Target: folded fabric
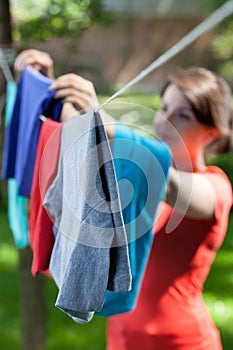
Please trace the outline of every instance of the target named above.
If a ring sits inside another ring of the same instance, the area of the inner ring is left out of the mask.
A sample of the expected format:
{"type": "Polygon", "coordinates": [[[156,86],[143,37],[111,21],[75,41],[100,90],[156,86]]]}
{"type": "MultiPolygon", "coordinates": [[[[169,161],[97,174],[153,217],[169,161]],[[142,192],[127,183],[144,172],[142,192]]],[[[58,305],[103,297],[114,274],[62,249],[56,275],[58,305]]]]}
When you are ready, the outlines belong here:
{"type": "Polygon", "coordinates": [[[30,196],[37,146],[41,124],[40,115],[44,114],[47,117],[49,117],[57,121],[60,119],[60,114],[62,106],[61,101],[54,100],[53,97],[55,92],[48,89],[52,82],[53,81],[29,67],[26,67],[22,74],[18,85],[17,94],[14,106],[12,119],[10,125],[9,136],[6,147],[4,147],[3,167],[2,172],[2,178],[15,178],[19,187],[18,194],[28,197],[30,196]]]}
{"type": "Polygon", "coordinates": [[[94,313],[102,308],[106,290],[109,289],[117,292],[131,290],[131,276],[128,253],[128,249],[126,237],[112,157],[109,145],[99,112],[90,111],[89,113],[73,118],[65,123],[62,128],[61,146],[57,176],[45,196],[44,205],[55,219],[54,224],[55,243],[52,252],[49,269],[51,274],[59,288],[57,299],[55,305],[77,321],[89,322],[94,313]]]}
{"type": "MultiPolygon", "coordinates": [[[[28,208],[28,199],[22,196],[18,195],[18,186],[15,179],[9,179],[7,184],[8,200],[8,215],[9,225],[17,248],[22,249],[28,246],[29,242],[28,235],[28,216],[27,212],[28,208]]],[[[9,138],[9,133],[13,110],[16,96],[17,92],[17,87],[15,81],[8,81],[6,88],[6,98],[5,117],[4,140],[4,145],[5,151],[8,146],[9,138]]],[[[3,152],[3,158],[6,152],[3,152]]],[[[5,163],[3,159],[3,165],[5,163]]]]}
{"type": "Polygon", "coordinates": [[[152,242],[152,229],[158,205],[164,196],[166,185],[168,171],[171,161],[171,156],[167,145],[157,140],[143,136],[139,133],[120,124],[116,124],[115,136],[112,145],[112,151],[119,189],[124,221],[129,243],[129,253],[132,276],[132,289],[128,292],[113,293],[107,290],[103,308],[98,314],[102,316],[109,316],[130,311],[135,307],[137,300],[145,268],[148,258],[152,242]]]}
{"type": "Polygon", "coordinates": [[[47,118],[43,123],[41,128],[36,156],[35,167],[30,201],[29,216],[29,235],[30,245],[32,249],[33,255],[31,270],[33,276],[35,276],[42,271],[50,277],[49,268],[49,263],[54,243],[53,224],[53,218],[50,217],[43,205],[43,200],[46,193],[53,181],[56,175],[59,155],[62,124],[47,118]]]}

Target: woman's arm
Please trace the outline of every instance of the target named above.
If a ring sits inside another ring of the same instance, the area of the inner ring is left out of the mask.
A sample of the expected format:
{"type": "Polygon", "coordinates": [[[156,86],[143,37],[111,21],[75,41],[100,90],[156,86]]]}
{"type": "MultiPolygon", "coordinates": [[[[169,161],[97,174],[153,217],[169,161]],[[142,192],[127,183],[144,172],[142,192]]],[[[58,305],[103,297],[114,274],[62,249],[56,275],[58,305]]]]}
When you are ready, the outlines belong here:
{"type": "Polygon", "coordinates": [[[181,171],[177,171],[175,168],[171,167],[169,171],[169,177],[167,190],[166,197],[165,201],[174,208],[175,211],[183,215],[196,219],[209,219],[213,218],[215,209],[216,201],[215,191],[213,186],[207,178],[202,174],[185,172],[181,171]]]}

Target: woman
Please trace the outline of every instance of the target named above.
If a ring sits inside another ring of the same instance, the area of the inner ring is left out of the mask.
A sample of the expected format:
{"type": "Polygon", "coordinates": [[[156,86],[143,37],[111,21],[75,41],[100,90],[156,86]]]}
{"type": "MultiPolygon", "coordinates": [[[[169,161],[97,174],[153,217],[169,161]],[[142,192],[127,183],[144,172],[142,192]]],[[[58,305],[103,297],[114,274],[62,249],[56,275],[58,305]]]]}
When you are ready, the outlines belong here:
{"type": "Polygon", "coordinates": [[[221,79],[205,69],[191,69],[177,73],[172,76],[162,92],[162,100],[160,109],[155,119],[156,132],[160,139],[168,143],[172,151],[173,157],[173,165],[170,169],[170,176],[166,199],[166,203],[154,229],[155,234],[152,248],[136,309],[130,313],[116,316],[109,319],[107,336],[108,340],[108,350],[126,349],[197,350],[217,350],[222,349],[219,333],[212,321],[202,297],[202,289],[217,251],[221,245],[226,232],[229,212],[232,201],[232,193],[229,181],[225,174],[217,167],[206,165],[205,160],[207,150],[213,148],[218,152],[223,152],[229,150],[231,135],[230,91],[226,83],[221,79]]]}
{"type": "MultiPolygon", "coordinates": [[[[171,77],[162,92],[161,106],[155,117],[155,127],[157,136],[171,147],[174,164],[170,167],[166,199],[154,228],[154,239],[136,308],[130,312],[109,318],[107,332],[107,350],[155,350],[222,350],[219,332],[214,325],[202,297],[202,288],[216,254],[223,241],[227,228],[229,212],[232,204],[232,190],[228,178],[218,167],[206,165],[206,154],[212,151],[219,153],[227,151],[231,144],[231,135],[230,90],[225,81],[206,69],[195,68],[178,72],[171,77]]],[[[58,77],[51,88],[57,90],[55,97],[63,99],[65,105],[83,111],[98,104],[94,87],[90,82],[74,74],[58,77]]],[[[30,50],[20,54],[16,61],[16,65],[20,70],[26,64],[36,64],[36,68],[42,72],[51,71],[37,50],[30,50]]],[[[105,124],[109,138],[114,137],[114,124],[105,124]]],[[[68,112],[65,118],[70,117],[68,112]]]]}

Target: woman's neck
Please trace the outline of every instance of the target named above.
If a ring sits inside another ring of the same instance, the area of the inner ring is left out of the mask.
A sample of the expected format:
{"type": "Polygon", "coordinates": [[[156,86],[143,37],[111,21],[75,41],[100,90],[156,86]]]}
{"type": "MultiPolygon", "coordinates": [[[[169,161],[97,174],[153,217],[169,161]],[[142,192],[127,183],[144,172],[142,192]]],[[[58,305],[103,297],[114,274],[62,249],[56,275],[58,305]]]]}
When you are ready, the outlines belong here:
{"type": "Polygon", "coordinates": [[[173,158],[173,166],[178,170],[188,172],[194,172],[198,170],[202,169],[207,166],[206,165],[203,152],[201,151],[194,153],[193,151],[192,153],[187,155],[188,154],[183,153],[179,155],[174,155],[173,158]]]}

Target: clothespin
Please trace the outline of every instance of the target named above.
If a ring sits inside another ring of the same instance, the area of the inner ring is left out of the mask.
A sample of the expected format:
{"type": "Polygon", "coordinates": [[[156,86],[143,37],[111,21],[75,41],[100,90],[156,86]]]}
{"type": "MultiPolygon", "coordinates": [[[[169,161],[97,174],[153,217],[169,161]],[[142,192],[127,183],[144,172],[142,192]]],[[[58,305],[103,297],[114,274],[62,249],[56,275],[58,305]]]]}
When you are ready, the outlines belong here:
{"type": "Polygon", "coordinates": [[[40,115],[39,119],[43,122],[48,118],[43,115],[40,115]]]}

